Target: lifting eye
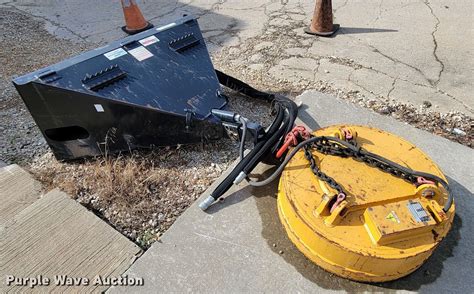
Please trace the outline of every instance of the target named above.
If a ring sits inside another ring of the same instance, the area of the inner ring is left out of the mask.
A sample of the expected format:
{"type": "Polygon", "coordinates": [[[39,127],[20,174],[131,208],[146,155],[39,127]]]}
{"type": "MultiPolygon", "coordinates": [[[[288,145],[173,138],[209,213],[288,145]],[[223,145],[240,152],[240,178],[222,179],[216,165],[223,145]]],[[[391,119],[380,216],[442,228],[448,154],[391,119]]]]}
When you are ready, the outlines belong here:
{"type": "Polygon", "coordinates": [[[85,128],[78,126],[68,126],[70,127],[65,127],[49,129],[45,130],[45,133],[48,138],[55,141],[68,141],[80,139],[85,139],[89,137],[89,133],[85,128]]]}

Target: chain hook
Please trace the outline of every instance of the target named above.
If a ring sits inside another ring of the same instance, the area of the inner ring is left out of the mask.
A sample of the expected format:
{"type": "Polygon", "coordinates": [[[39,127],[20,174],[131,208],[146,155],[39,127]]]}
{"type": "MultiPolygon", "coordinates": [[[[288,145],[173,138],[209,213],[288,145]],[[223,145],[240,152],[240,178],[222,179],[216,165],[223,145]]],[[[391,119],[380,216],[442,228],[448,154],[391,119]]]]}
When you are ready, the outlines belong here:
{"type": "Polygon", "coordinates": [[[353,135],[350,129],[346,128],[342,128],[341,130],[343,134],[344,138],[342,139],[349,141],[353,139],[353,135]]]}
{"type": "Polygon", "coordinates": [[[417,177],[417,181],[416,185],[417,187],[424,184],[428,184],[435,185],[435,182],[430,180],[428,180],[423,177],[417,177]]]}
{"type": "Polygon", "coordinates": [[[333,204],[330,210],[330,214],[331,213],[337,208],[338,205],[339,207],[340,203],[346,199],[346,194],[342,192],[338,193],[335,203],[333,204]]]}

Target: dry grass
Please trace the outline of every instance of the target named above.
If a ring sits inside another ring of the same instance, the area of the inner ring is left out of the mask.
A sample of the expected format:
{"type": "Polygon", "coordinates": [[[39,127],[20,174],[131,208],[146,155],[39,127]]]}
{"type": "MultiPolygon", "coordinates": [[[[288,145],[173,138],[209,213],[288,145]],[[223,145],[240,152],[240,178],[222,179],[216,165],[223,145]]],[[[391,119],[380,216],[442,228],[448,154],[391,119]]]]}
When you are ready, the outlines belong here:
{"type": "Polygon", "coordinates": [[[108,156],[76,163],[62,163],[55,160],[50,152],[34,162],[30,169],[37,179],[42,182],[46,190],[58,188],[64,191],[108,222],[125,235],[145,248],[158,238],[186,208],[190,206],[225,169],[235,156],[235,145],[228,140],[221,141],[200,146],[184,146],[177,148],[162,148],[147,152],[133,152],[127,155],[108,156]]]}

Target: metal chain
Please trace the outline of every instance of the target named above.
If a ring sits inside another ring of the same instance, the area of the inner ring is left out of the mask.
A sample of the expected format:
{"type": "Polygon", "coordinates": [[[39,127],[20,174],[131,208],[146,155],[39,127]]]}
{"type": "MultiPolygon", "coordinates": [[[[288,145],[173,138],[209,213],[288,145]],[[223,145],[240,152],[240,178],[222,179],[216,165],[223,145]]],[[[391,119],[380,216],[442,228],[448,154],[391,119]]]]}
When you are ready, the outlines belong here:
{"type": "Polygon", "coordinates": [[[306,145],[304,148],[305,157],[309,160],[311,169],[314,174],[317,177],[325,182],[340,193],[344,193],[343,189],[342,188],[333,178],[328,176],[318,168],[314,157],[312,154],[310,145],[306,145]]]}
{"type": "Polygon", "coordinates": [[[360,154],[353,157],[363,162],[370,166],[375,167],[383,171],[399,178],[401,178],[411,183],[417,183],[417,177],[414,175],[405,172],[387,163],[379,161],[378,160],[371,157],[363,154],[360,154]]]}
{"type": "MultiPolygon", "coordinates": [[[[351,157],[368,165],[379,169],[394,176],[401,178],[413,184],[417,183],[417,176],[406,172],[388,163],[380,161],[376,158],[364,153],[360,152],[360,148],[355,150],[342,146],[336,142],[331,142],[330,138],[323,138],[310,145],[306,145],[304,148],[304,153],[306,158],[310,163],[310,167],[315,176],[325,182],[331,187],[338,191],[338,193],[344,193],[344,191],[340,184],[320,170],[311,151],[312,147],[319,152],[328,155],[332,155],[342,157],[351,157]]],[[[354,141],[350,143],[357,147],[354,141]]]]}

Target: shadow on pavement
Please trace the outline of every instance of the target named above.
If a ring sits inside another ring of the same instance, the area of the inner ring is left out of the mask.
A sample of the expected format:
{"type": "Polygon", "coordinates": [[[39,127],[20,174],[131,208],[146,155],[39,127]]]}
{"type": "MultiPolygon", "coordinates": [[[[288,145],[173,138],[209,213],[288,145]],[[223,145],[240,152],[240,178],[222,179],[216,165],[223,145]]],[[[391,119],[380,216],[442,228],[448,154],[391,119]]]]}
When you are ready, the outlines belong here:
{"type": "Polygon", "coordinates": [[[313,117],[312,115],[307,112],[307,110],[309,107],[308,105],[304,104],[298,109],[298,118],[305,124],[306,124],[309,129],[313,131],[321,128],[321,127],[318,123],[313,117]]]}
{"type": "Polygon", "coordinates": [[[357,34],[376,33],[384,33],[388,32],[392,33],[394,32],[398,32],[398,30],[390,29],[369,28],[347,27],[341,27],[337,33],[336,34],[344,35],[349,34],[357,34]]]}

